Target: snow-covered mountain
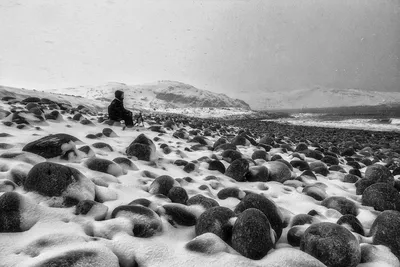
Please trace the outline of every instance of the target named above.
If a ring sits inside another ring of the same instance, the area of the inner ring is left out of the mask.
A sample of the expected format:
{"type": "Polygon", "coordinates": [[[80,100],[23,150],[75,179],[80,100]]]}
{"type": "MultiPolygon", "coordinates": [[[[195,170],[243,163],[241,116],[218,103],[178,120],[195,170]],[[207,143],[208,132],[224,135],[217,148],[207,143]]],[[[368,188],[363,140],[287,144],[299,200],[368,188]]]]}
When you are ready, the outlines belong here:
{"type": "Polygon", "coordinates": [[[242,100],[230,98],[224,94],[219,94],[196,88],[190,85],[174,81],[159,81],[159,82],[133,86],[114,82],[99,86],[89,87],[91,86],[81,86],[77,87],[51,90],[55,93],[81,96],[90,99],[102,100],[110,102],[114,97],[114,91],[119,90],[124,91],[125,97],[125,105],[130,108],[144,110],[154,110],[170,108],[196,108],[203,107],[218,108],[231,107],[240,109],[249,110],[250,106],[242,100]]]}
{"type": "Polygon", "coordinates": [[[236,96],[250,104],[251,108],[257,110],[267,110],[290,109],[313,108],[339,107],[358,106],[370,106],[384,104],[400,104],[400,87],[398,92],[387,92],[367,91],[356,89],[334,89],[315,87],[315,88],[290,91],[267,91],[263,92],[259,91],[250,94],[244,91],[237,95],[236,96]]]}

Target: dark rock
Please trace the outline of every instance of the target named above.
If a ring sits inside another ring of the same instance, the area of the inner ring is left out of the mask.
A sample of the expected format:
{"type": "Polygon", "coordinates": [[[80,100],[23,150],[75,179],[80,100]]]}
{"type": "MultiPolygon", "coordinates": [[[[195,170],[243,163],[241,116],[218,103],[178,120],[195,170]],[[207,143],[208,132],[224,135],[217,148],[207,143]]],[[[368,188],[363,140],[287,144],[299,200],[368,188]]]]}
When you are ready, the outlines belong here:
{"type": "Polygon", "coordinates": [[[330,165],[338,165],[339,163],[339,162],[338,158],[328,155],[326,155],[320,160],[323,162],[330,165]]]}
{"type": "Polygon", "coordinates": [[[339,218],[339,219],[337,222],[338,225],[344,225],[346,228],[349,227],[351,228],[350,231],[357,233],[363,236],[365,235],[365,233],[362,225],[360,221],[355,216],[350,214],[346,214],[339,218]]]}
{"type": "Polygon", "coordinates": [[[343,182],[348,183],[356,183],[360,178],[358,176],[350,174],[346,174],[343,179],[343,182]]]}
{"type": "MultiPolygon", "coordinates": [[[[24,189],[27,191],[34,191],[45,196],[56,197],[61,196],[70,185],[75,184],[81,188],[82,199],[88,199],[93,200],[94,196],[94,184],[74,168],[51,162],[42,162],[44,163],[39,163],[32,167],[23,183],[24,189]]],[[[74,192],[77,198],[76,192],[74,192]]]]}
{"type": "Polygon", "coordinates": [[[85,165],[90,169],[92,170],[110,174],[116,177],[123,175],[123,171],[121,167],[112,161],[105,159],[94,157],[85,161],[85,165]]]}
{"type": "Polygon", "coordinates": [[[151,184],[149,188],[149,193],[154,194],[161,194],[165,196],[168,196],[169,191],[175,186],[179,186],[178,182],[177,182],[170,176],[166,175],[162,175],[158,177],[151,183],[151,184]]]}
{"type": "Polygon", "coordinates": [[[254,260],[258,260],[262,258],[267,254],[269,250],[273,248],[275,239],[274,241],[271,237],[271,232],[270,224],[267,217],[259,209],[250,208],[241,213],[235,223],[232,230],[232,247],[241,254],[246,257],[254,260]]]}
{"type": "Polygon", "coordinates": [[[327,208],[335,209],[344,215],[349,214],[356,216],[358,215],[358,209],[355,203],[345,197],[337,196],[332,196],[327,198],[322,201],[321,205],[326,207],[327,208]]]}
{"type": "Polygon", "coordinates": [[[147,138],[144,134],[140,134],[128,147],[126,150],[127,155],[130,156],[134,156],[138,158],[140,160],[150,161],[153,157],[156,151],[156,148],[154,144],[151,139],[147,138]]]}
{"type": "Polygon", "coordinates": [[[292,160],[291,162],[290,160],[290,164],[294,167],[292,168],[296,168],[300,170],[301,171],[309,170],[310,168],[310,167],[306,161],[300,160],[292,160]]]}
{"type": "Polygon", "coordinates": [[[105,128],[102,130],[102,134],[107,137],[117,137],[118,135],[110,128],[105,128]]]}
{"type": "Polygon", "coordinates": [[[190,162],[188,164],[187,163],[183,169],[183,171],[187,172],[185,173],[190,173],[196,170],[196,165],[194,163],[190,162]]]}
{"type": "Polygon", "coordinates": [[[322,188],[318,186],[314,185],[310,185],[303,188],[302,193],[315,199],[316,200],[321,201],[327,198],[328,196],[325,190],[322,188]]]}
{"type": "Polygon", "coordinates": [[[194,226],[196,223],[196,217],[193,213],[189,211],[185,205],[179,204],[164,204],[163,207],[165,211],[165,216],[166,214],[169,218],[169,222],[170,221],[179,225],[188,226],[194,226]]]}
{"type": "Polygon", "coordinates": [[[356,191],[356,195],[362,195],[366,188],[375,183],[371,180],[364,179],[360,179],[355,183],[356,191]]]}
{"type": "Polygon", "coordinates": [[[114,151],[112,147],[108,144],[103,142],[95,142],[97,143],[93,143],[92,145],[95,149],[96,148],[104,150],[109,150],[110,152],[114,151]]]}
{"type": "Polygon", "coordinates": [[[214,160],[209,163],[208,171],[209,170],[214,170],[218,171],[223,174],[225,173],[226,169],[224,165],[221,161],[217,160],[214,160]]]}
{"type": "Polygon", "coordinates": [[[171,199],[172,202],[175,203],[186,204],[186,203],[188,199],[188,195],[185,189],[181,187],[173,186],[169,191],[167,196],[171,199]]]}
{"type": "Polygon", "coordinates": [[[291,225],[294,226],[308,224],[312,224],[314,221],[314,217],[308,214],[297,214],[292,218],[291,225]]]}
{"type": "Polygon", "coordinates": [[[269,221],[276,234],[278,239],[279,239],[282,233],[283,223],[279,210],[275,203],[271,200],[263,196],[258,194],[251,193],[246,195],[236,207],[234,211],[237,215],[238,214],[248,209],[253,208],[260,210],[261,212],[265,214],[269,221]]]}
{"type": "Polygon", "coordinates": [[[360,170],[352,168],[352,169],[349,170],[349,174],[352,174],[357,176],[361,178],[362,176],[360,170]]]}
{"type": "Polygon", "coordinates": [[[247,181],[252,182],[267,182],[269,177],[269,172],[268,168],[262,165],[260,166],[253,166],[249,167],[249,171],[246,176],[247,181]]]}
{"type": "Polygon", "coordinates": [[[0,196],[0,233],[9,232],[22,232],[21,225],[21,219],[20,208],[21,202],[19,193],[14,192],[6,192],[0,196]]]}
{"type": "Polygon", "coordinates": [[[83,143],[78,139],[70,135],[66,134],[59,133],[59,134],[50,135],[29,143],[24,146],[22,150],[36,154],[41,156],[45,158],[52,158],[63,155],[65,151],[70,150],[65,148],[65,146],[70,146],[75,147],[76,144],[83,143]]]}
{"type": "Polygon", "coordinates": [[[365,189],[362,195],[362,205],[375,207],[373,208],[378,211],[391,210],[395,210],[400,211],[400,195],[398,191],[392,186],[386,183],[374,183],[365,189]]]}
{"type": "Polygon", "coordinates": [[[400,212],[392,210],[387,210],[378,215],[371,227],[370,231],[370,235],[373,239],[373,244],[378,245],[383,245],[389,248],[394,255],[400,260],[400,228],[398,227],[400,224],[400,212]]]}
{"type": "Polygon", "coordinates": [[[209,209],[202,213],[198,219],[195,228],[196,237],[197,236],[210,232],[220,237],[223,241],[229,242],[231,237],[232,231],[232,225],[229,220],[237,215],[233,211],[225,207],[216,206],[209,209]]]}
{"type": "Polygon", "coordinates": [[[298,247],[300,246],[301,240],[304,235],[305,231],[306,231],[307,227],[301,225],[299,226],[295,226],[291,227],[287,234],[287,238],[288,242],[291,246],[298,247]]]}
{"type": "Polygon", "coordinates": [[[242,157],[242,153],[238,152],[240,151],[229,149],[225,150],[221,153],[222,158],[228,162],[232,162],[237,159],[241,159],[242,157]]]}
{"type": "Polygon", "coordinates": [[[392,174],[389,169],[382,165],[377,164],[373,164],[373,165],[368,166],[366,170],[365,171],[365,179],[373,181],[375,183],[380,183],[380,182],[384,183],[388,183],[392,185],[393,185],[394,179],[393,175],[392,174]]]}
{"type": "Polygon", "coordinates": [[[218,192],[217,196],[218,198],[223,200],[228,198],[231,197],[239,199],[239,200],[244,198],[245,194],[243,191],[236,187],[229,187],[222,189],[218,192]]]}
{"type": "Polygon", "coordinates": [[[257,150],[255,151],[254,151],[251,157],[254,160],[258,159],[262,159],[266,161],[268,161],[268,153],[266,151],[262,150],[257,150]]]}
{"type": "Polygon", "coordinates": [[[361,250],[358,241],[350,231],[339,225],[328,222],[324,222],[311,225],[305,232],[301,240],[300,247],[301,250],[313,256],[328,266],[337,267],[341,267],[345,266],[350,267],[355,267],[359,264],[361,257],[361,250]]]}
{"type": "Polygon", "coordinates": [[[206,197],[200,194],[197,194],[197,195],[190,197],[186,203],[188,206],[195,205],[200,205],[206,209],[207,210],[213,207],[215,207],[219,206],[218,202],[215,200],[211,198],[206,197]]]}
{"type": "Polygon", "coordinates": [[[225,175],[232,178],[237,181],[241,182],[245,181],[245,176],[249,169],[249,164],[247,160],[243,159],[237,159],[233,161],[227,169],[225,173],[225,175]]]}
{"type": "Polygon", "coordinates": [[[144,238],[153,236],[156,233],[162,231],[162,223],[158,215],[154,211],[149,208],[139,205],[123,205],[115,208],[111,214],[111,218],[124,217],[130,219],[134,222],[134,227],[133,232],[134,236],[139,237],[144,237],[144,238]]]}
{"type": "Polygon", "coordinates": [[[285,164],[281,162],[277,161],[272,161],[274,162],[268,162],[268,164],[266,165],[269,171],[269,180],[274,181],[276,181],[282,183],[286,181],[291,179],[291,172],[288,166],[285,164]]]}

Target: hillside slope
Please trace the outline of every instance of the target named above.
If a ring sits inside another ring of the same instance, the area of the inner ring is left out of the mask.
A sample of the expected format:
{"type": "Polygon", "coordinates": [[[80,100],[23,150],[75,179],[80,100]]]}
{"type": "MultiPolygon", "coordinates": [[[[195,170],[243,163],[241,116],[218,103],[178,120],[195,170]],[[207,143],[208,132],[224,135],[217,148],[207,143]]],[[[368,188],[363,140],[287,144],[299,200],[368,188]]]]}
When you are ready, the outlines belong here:
{"type": "Polygon", "coordinates": [[[171,108],[198,108],[202,107],[219,108],[227,107],[249,110],[250,106],[242,100],[233,99],[223,94],[219,94],[204,90],[199,89],[187,84],[173,81],[158,81],[160,82],[132,86],[121,83],[108,83],[104,85],[91,87],[89,86],[81,86],[77,87],[51,90],[61,94],[68,94],[80,96],[91,99],[110,101],[114,98],[114,94],[115,90],[123,90],[125,93],[125,102],[127,107],[144,110],[153,110],[171,108]]]}

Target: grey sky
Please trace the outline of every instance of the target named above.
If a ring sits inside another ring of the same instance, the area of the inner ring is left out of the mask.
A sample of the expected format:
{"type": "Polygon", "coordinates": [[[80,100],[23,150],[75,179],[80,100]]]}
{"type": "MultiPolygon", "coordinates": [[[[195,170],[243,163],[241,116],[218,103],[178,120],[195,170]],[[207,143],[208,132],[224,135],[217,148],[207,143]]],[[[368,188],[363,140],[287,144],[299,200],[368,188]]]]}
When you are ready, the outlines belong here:
{"type": "Polygon", "coordinates": [[[21,87],[43,89],[83,85],[99,85],[109,81],[114,81],[136,84],[166,79],[185,82],[210,91],[225,92],[231,95],[241,91],[255,92],[259,90],[290,90],[316,86],[342,88],[356,88],[381,91],[400,91],[400,0],[236,0],[107,0],[70,0],[66,1],[44,0],[0,0],[0,84],[21,87]]]}

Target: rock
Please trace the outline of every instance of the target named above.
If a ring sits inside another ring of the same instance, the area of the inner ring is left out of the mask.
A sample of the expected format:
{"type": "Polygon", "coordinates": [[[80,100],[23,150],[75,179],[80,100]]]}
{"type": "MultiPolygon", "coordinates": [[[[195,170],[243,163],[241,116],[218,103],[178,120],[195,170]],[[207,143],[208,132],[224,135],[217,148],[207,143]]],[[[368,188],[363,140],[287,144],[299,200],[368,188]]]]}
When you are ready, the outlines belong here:
{"type": "Polygon", "coordinates": [[[232,162],[236,160],[237,159],[241,159],[242,157],[242,153],[238,152],[240,151],[229,149],[222,151],[221,155],[224,160],[228,162],[232,162]]]}
{"type": "Polygon", "coordinates": [[[279,239],[282,233],[283,223],[281,212],[273,201],[259,194],[250,193],[246,195],[236,207],[234,211],[237,215],[248,209],[253,208],[257,209],[264,213],[268,219],[278,238],[279,239]]]}
{"type": "Polygon", "coordinates": [[[244,198],[246,194],[245,192],[236,187],[229,187],[222,189],[218,192],[217,196],[218,198],[223,200],[228,198],[231,197],[239,199],[239,200],[244,198]]]}
{"type": "Polygon", "coordinates": [[[209,163],[208,171],[209,170],[214,170],[218,171],[223,174],[225,173],[226,169],[223,163],[218,160],[214,160],[209,163]]]}
{"type": "Polygon", "coordinates": [[[373,165],[368,166],[365,171],[365,179],[368,180],[372,181],[375,183],[387,183],[391,185],[393,185],[394,181],[394,178],[392,174],[389,169],[382,165],[377,164],[373,164],[373,165]]]}
{"type": "Polygon", "coordinates": [[[372,225],[370,231],[370,236],[372,236],[374,245],[382,245],[387,246],[396,257],[400,260],[400,228],[397,226],[400,225],[400,212],[392,210],[387,210],[379,214],[372,225]]]}
{"type": "Polygon", "coordinates": [[[21,232],[29,230],[38,220],[38,215],[36,212],[36,204],[30,202],[30,200],[22,195],[15,192],[6,192],[0,196],[0,233],[21,232]]]}
{"type": "Polygon", "coordinates": [[[196,170],[196,165],[194,163],[190,162],[184,166],[183,171],[187,172],[185,173],[190,173],[196,170]]]}
{"type": "Polygon", "coordinates": [[[360,221],[355,216],[350,214],[346,214],[339,218],[339,219],[337,222],[338,225],[341,225],[345,227],[349,230],[353,232],[357,233],[363,236],[365,235],[365,233],[362,225],[360,221]]]}
{"type": "Polygon", "coordinates": [[[301,240],[300,247],[301,250],[313,256],[328,266],[336,267],[340,267],[344,266],[353,267],[357,266],[360,262],[361,256],[361,250],[358,241],[350,231],[339,225],[328,222],[323,222],[321,223],[313,224],[306,230],[301,240]]]}
{"type": "Polygon", "coordinates": [[[77,138],[70,135],[66,134],[59,133],[59,134],[50,135],[29,143],[24,146],[22,150],[36,154],[48,159],[49,158],[53,158],[58,156],[62,156],[65,152],[75,148],[76,144],[81,144],[82,142],[77,138]]]}
{"type": "Polygon", "coordinates": [[[253,166],[249,167],[249,171],[246,176],[247,181],[252,182],[267,182],[269,177],[269,171],[267,167],[262,165],[260,166],[253,166]]]}
{"type": "Polygon", "coordinates": [[[308,214],[297,214],[292,218],[291,225],[294,226],[308,224],[312,224],[315,220],[316,219],[312,216],[308,214]]]}
{"type": "Polygon", "coordinates": [[[326,168],[328,167],[317,167],[316,169],[315,167],[313,171],[317,174],[319,174],[325,176],[325,177],[330,173],[328,169],[326,168]]]}
{"type": "Polygon", "coordinates": [[[362,176],[360,170],[352,168],[352,169],[349,170],[349,174],[352,174],[357,176],[361,178],[362,178],[362,176]]]}
{"type": "Polygon", "coordinates": [[[233,211],[225,207],[216,206],[208,209],[199,216],[195,227],[196,237],[205,233],[213,233],[226,242],[229,242],[231,237],[232,231],[232,224],[230,223],[230,219],[236,216],[233,211]]]}
{"type": "Polygon", "coordinates": [[[225,173],[225,175],[232,178],[237,181],[241,182],[245,181],[245,176],[249,169],[249,164],[247,160],[245,159],[237,159],[233,161],[227,169],[225,173]]]}
{"type": "Polygon", "coordinates": [[[126,150],[127,155],[129,156],[133,156],[139,159],[139,160],[143,160],[147,161],[154,160],[156,157],[156,148],[154,144],[151,139],[147,138],[144,134],[140,134],[128,147],[126,150]]]}
{"type": "Polygon", "coordinates": [[[112,152],[114,151],[112,147],[108,144],[103,142],[95,142],[97,143],[93,143],[92,145],[94,148],[101,149],[107,151],[112,152]]]}
{"type": "Polygon", "coordinates": [[[124,157],[118,157],[112,160],[112,161],[120,165],[123,169],[128,170],[132,170],[136,171],[140,169],[129,159],[124,157]]]}
{"type": "Polygon", "coordinates": [[[394,187],[387,183],[374,183],[365,189],[362,195],[362,205],[375,207],[373,208],[378,211],[391,210],[395,210],[400,211],[400,195],[398,191],[394,187]]]}
{"type": "Polygon", "coordinates": [[[87,159],[84,163],[86,167],[92,170],[110,174],[116,177],[123,175],[124,175],[124,171],[123,171],[122,167],[112,161],[105,159],[95,157],[87,159]]]}
{"type": "Polygon", "coordinates": [[[364,179],[360,179],[355,183],[356,191],[356,195],[362,195],[366,188],[375,183],[371,180],[364,179]]]}
{"type": "Polygon", "coordinates": [[[343,179],[343,182],[348,183],[356,183],[359,179],[359,177],[355,175],[350,174],[346,174],[343,179]]]}
{"type": "Polygon", "coordinates": [[[233,227],[232,232],[232,247],[241,254],[246,257],[254,260],[258,260],[262,258],[267,254],[269,250],[273,248],[275,242],[268,219],[260,210],[251,208],[242,212],[238,217],[233,227]]]}
{"type": "Polygon", "coordinates": [[[81,215],[93,217],[94,219],[98,221],[100,220],[104,220],[106,216],[108,211],[108,207],[100,203],[90,200],[84,200],[79,202],[76,206],[75,213],[75,215],[81,215]]]}
{"type": "Polygon", "coordinates": [[[232,250],[221,238],[214,234],[210,232],[211,233],[205,233],[196,237],[185,245],[185,248],[189,250],[190,251],[192,251],[200,253],[208,254],[210,255],[222,252],[227,252],[228,254],[232,250]]]}
{"type": "Polygon", "coordinates": [[[149,191],[149,193],[154,194],[161,194],[165,196],[168,196],[169,191],[175,186],[180,186],[178,182],[170,176],[166,175],[162,175],[158,177],[150,184],[149,191]]]}
{"type": "Polygon", "coordinates": [[[171,200],[174,203],[186,204],[186,203],[188,199],[188,195],[185,189],[181,187],[175,186],[168,191],[168,195],[167,195],[171,200]]]}
{"type": "Polygon", "coordinates": [[[79,201],[82,200],[94,200],[95,186],[92,182],[76,169],[59,164],[50,162],[42,162],[44,163],[39,163],[32,167],[23,183],[24,189],[27,191],[33,191],[45,196],[54,197],[62,197],[66,199],[70,197],[79,201]]]}
{"type": "Polygon", "coordinates": [[[118,137],[118,135],[110,128],[105,128],[102,130],[102,134],[107,137],[118,137]]]}
{"type": "Polygon", "coordinates": [[[298,247],[300,246],[301,240],[304,235],[305,232],[308,227],[309,226],[299,225],[298,226],[294,226],[290,228],[290,229],[287,233],[287,238],[288,242],[291,246],[298,247]]]}
{"type": "Polygon", "coordinates": [[[338,211],[342,214],[344,215],[349,214],[356,216],[358,215],[358,209],[355,203],[345,197],[337,196],[332,196],[327,198],[322,201],[321,205],[326,207],[327,208],[334,209],[338,211]]]}
{"type": "Polygon", "coordinates": [[[111,218],[115,218],[122,217],[130,219],[134,224],[133,234],[137,237],[150,237],[158,232],[162,231],[162,223],[159,217],[154,211],[149,208],[139,205],[123,205],[115,208],[111,214],[111,218]]]}
{"type": "Polygon", "coordinates": [[[302,193],[315,199],[316,200],[321,201],[327,198],[328,196],[325,190],[325,189],[315,185],[310,185],[312,186],[307,186],[303,188],[302,193]]]}
{"type": "Polygon", "coordinates": [[[175,224],[186,226],[194,226],[196,223],[196,216],[184,205],[175,203],[173,204],[167,204],[163,205],[163,208],[165,212],[165,214],[168,218],[168,221],[172,223],[173,224],[177,223],[175,224]]]}
{"type": "Polygon", "coordinates": [[[281,162],[277,161],[272,161],[274,162],[268,162],[266,165],[269,171],[269,179],[270,181],[274,181],[282,183],[286,181],[291,179],[291,172],[288,166],[285,164],[281,162]]]}
{"type": "Polygon", "coordinates": [[[251,157],[254,160],[258,159],[262,159],[266,161],[268,161],[268,156],[269,156],[267,152],[263,150],[258,150],[254,151],[251,157]]]}
{"type": "Polygon", "coordinates": [[[208,198],[200,194],[198,194],[189,198],[186,204],[189,206],[194,205],[200,205],[206,209],[206,210],[211,208],[219,206],[218,202],[211,198],[208,198]]]}
{"type": "Polygon", "coordinates": [[[240,135],[236,136],[233,140],[232,138],[231,144],[235,145],[236,146],[241,145],[239,146],[243,146],[250,145],[250,142],[243,136],[240,135]]]}
{"type": "Polygon", "coordinates": [[[290,160],[290,164],[294,167],[292,168],[296,168],[300,170],[301,171],[309,170],[310,168],[310,167],[306,161],[300,160],[292,160],[291,162],[290,160]]]}
{"type": "Polygon", "coordinates": [[[321,160],[323,162],[329,165],[339,165],[339,159],[335,157],[329,155],[325,155],[321,160]]]}

